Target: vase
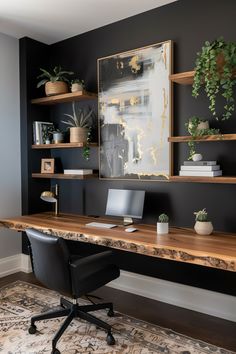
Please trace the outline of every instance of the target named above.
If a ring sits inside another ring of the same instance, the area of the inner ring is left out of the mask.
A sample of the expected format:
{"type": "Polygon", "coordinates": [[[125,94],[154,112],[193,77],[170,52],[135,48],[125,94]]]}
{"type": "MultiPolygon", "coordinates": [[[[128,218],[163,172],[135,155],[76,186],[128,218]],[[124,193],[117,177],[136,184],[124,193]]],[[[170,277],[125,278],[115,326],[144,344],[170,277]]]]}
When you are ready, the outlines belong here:
{"type": "Polygon", "coordinates": [[[169,223],[163,223],[157,222],[157,234],[168,234],[169,232],[169,223]]]}
{"type": "Polygon", "coordinates": [[[63,133],[59,132],[55,132],[54,134],[53,132],[53,142],[54,144],[58,144],[63,142],[63,133]]]}
{"type": "Polygon", "coordinates": [[[86,128],[77,127],[74,127],[70,128],[70,142],[73,143],[86,143],[87,141],[88,133],[88,129],[86,128]]]}
{"type": "Polygon", "coordinates": [[[196,221],[195,226],[194,224],[194,228],[197,234],[202,235],[210,235],[213,231],[213,227],[212,222],[208,221],[196,221]]]}
{"type": "Polygon", "coordinates": [[[61,94],[68,93],[68,86],[66,82],[61,81],[51,82],[50,81],[45,84],[45,90],[46,96],[50,96],[57,95],[61,94]]]}

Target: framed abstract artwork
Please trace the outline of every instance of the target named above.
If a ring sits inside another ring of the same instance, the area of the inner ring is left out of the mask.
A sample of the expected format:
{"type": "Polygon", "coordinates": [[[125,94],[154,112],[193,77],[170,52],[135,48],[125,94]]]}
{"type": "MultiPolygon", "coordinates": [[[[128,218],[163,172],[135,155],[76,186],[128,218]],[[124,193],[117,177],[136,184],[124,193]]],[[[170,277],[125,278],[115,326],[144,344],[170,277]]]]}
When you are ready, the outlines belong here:
{"type": "Polygon", "coordinates": [[[171,95],[172,88],[169,76],[172,72],[172,41],[166,41],[141,48],[98,59],[98,85],[99,99],[98,103],[99,115],[100,166],[100,178],[148,180],[168,179],[171,174],[171,155],[168,141],[171,131],[171,95]]]}

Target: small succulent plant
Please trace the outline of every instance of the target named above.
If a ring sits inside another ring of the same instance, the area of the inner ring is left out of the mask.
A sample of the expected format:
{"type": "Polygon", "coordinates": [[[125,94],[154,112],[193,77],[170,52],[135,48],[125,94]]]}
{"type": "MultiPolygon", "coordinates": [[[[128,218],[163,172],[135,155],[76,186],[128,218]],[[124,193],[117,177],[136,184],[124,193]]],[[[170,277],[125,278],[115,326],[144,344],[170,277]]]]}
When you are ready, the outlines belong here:
{"type": "Polygon", "coordinates": [[[206,210],[206,208],[203,209],[196,212],[194,212],[195,217],[195,221],[206,222],[208,221],[208,214],[206,210]]]}
{"type": "Polygon", "coordinates": [[[159,215],[158,220],[159,223],[168,223],[169,222],[169,218],[166,214],[162,213],[164,214],[159,215]]]}

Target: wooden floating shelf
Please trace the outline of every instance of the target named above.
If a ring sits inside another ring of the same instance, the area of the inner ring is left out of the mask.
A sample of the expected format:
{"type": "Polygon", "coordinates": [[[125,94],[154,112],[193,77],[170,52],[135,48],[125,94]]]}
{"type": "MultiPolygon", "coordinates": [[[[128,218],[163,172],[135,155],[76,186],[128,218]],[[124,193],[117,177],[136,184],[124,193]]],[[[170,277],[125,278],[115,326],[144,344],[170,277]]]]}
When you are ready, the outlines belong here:
{"type": "Polygon", "coordinates": [[[197,142],[210,141],[232,141],[236,140],[236,134],[221,134],[217,135],[208,135],[193,137],[189,135],[187,136],[183,136],[169,137],[168,140],[170,142],[176,142],[176,143],[180,142],[199,141],[197,142]]]}
{"type": "Polygon", "coordinates": [[[193,84],[193,80],[195,72],[194,70],[192,71],[184,72],[170,75],[169,77],[172,82],[184,85],[189,85],[193,84]]]}
{"type": "Polygon", "coordinates": [[[56,179],[76,179],[80,180],[89,179],[97,178],[98,176],[97,174],[85,175],[67,174],[59,173],[51,174],[47,173],[43,174],[39,173],[32,173],[32,177],[35,178],[39,178],[56,179]]]}
{"type": "MultiPolygon", "coordinates": [[[[86,146],[86,144],[82,143],[60,143],[56,144],[48,144],[32,145],[32,149],[56,149],[73,148],[81,148],[86,146]]],[[[89,143],[89,146],[92,147],[97,147],[98,145],[98,143],[89,143]]]]}
{"type": "Polygon", "coordinates": [[[85,91],[77,91],[79,92],[69,93],[63,94],[45,97],[33,99],[31,101],[32,104],[43,105],[50,105],[75,101],[89,100],[93,99],[97,99],[97,95],[98,94],[85,91]]]}
{"type": "Polygon", "coordinates": [[[183,176],[170,176],[169,178],[169,182],[190,182],[203,183],[228,184],[236,184],[236,176],[227,176],[211,177],[183,176]]]}

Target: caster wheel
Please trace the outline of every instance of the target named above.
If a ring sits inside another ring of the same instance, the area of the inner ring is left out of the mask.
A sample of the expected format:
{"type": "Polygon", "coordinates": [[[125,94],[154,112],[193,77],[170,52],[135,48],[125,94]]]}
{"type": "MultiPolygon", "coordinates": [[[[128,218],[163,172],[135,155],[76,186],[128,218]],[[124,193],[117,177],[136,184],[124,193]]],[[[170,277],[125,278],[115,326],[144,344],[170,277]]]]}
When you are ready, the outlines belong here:
{"type": "Polygon", "coordinates": [[[35,325],[31,325],[28,330],[29,334],[35,334],[37,329],[35,325]]]}
{"type": "Polygon", "coordinates": [[[108,333],[107,336],[106,341],[108,345],[114,345],[115,344],[115,340],[112,334],[110,333],[108,333]]]}
{"type": "Polygon", "coordinates": [[[115,317],[113,316],[115,315],[113,310],[111,309],[109,309],[108,313],[107,311],[107,316],[111,317],[115,317]]]}
{"type": "Polygon", "coordinates": [[[52,349],[51,354],[60,354],[60,352],[57,348],[53,348],[55,349],[52,349]]]}

